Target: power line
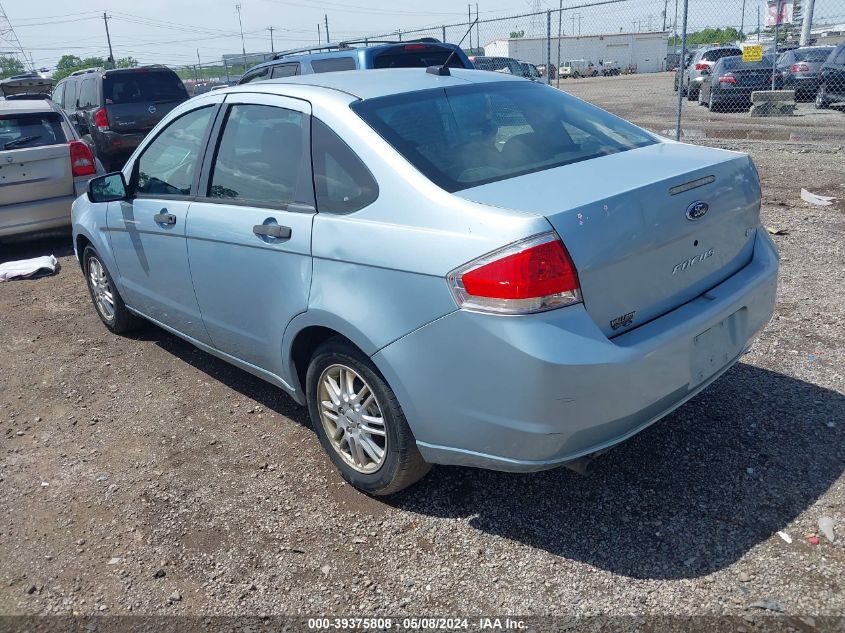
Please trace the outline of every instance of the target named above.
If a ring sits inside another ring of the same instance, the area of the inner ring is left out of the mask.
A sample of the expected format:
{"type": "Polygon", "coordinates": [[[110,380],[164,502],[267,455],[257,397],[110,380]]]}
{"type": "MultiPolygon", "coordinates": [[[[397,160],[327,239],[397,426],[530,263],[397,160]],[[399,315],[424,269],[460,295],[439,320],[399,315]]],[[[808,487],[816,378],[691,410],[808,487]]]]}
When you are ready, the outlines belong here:
{"type": "Polygon", "coordinates": [[[11,46],[16,54],[18,49],[23,60],[24,66],[29,61],[30,70],[34,70],[31,60],[27,60],[26,54],[1,3],[0,5],[0,49],[5,48],[4,42],[11,46]]]}

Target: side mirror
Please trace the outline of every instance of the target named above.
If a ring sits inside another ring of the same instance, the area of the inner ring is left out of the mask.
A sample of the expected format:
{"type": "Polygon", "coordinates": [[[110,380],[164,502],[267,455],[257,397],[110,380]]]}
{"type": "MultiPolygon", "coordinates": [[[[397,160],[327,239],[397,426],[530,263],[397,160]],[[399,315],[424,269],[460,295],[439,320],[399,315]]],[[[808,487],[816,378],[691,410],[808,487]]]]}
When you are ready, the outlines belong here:
{"type": "Polygon", "coordinates": [[[88,190],[87,195],[89,200],[95,203],[125,200],[128,198],[128,188],[124,176],[122,172],[115,172],[91,179],[88,184],[88,190]]]}

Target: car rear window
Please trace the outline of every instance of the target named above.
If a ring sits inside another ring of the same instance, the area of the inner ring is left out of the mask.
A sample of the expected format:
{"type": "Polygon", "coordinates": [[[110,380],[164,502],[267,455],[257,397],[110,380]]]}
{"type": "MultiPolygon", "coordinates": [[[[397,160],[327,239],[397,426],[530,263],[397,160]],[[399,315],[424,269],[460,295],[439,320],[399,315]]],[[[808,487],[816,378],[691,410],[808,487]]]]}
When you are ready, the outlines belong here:
{"type": "Polygon", "coordinates": [[[740,56],[733,56],[731,57],[723,58],[720,62],[722,70],[753,70],[758,69],[771,70],[773,66],[773,59],[770,57],[765,57],[761,60],[756,62],[743,62],[742,57],[740,56]]]}
{"type": "Polygon", "coordinates": [[[355,70],[356,68],[356,61],[351,57],[337,57],[335,58],[317,59],[311,61],[312,70],[316,73],[321,73],[338,71],[355,70]]]}
{"type": "Polygon", "coordinates": [[[104,99],[106,104],[122,104],[148,102],[161,103],[165,102],[186,100],[188,96],[183,83],[175,73],[168,71],[137,71],[109,74],[105,75],[103,82],[104,99]]]}
{"type": "Polygon", "coordinates": [[[62,121],[61,116],[55,112],[46,112],[44,113],[28,113],[0,114],[0,149],[29,148],[66,143],[67,139],[61,125],[62,121]]]}
{"type": "Polygon", "coordinates": [[[359,101],[352,104],[351,108],[413,165],[434,183],[450,192],[657,143],[653,136],[617,117],[557,90],[527,82],[491,82],[443,89],[432,89],[359,101]]]}
{"type": "MultiPolygon", "coordinates": [[[[377,69],[390,68],[423,68],[436,65],[443,65],[452,53],[452,49],[441,47],[429,46],[422,44],[408,44],[388,49],[374,56],[373,67],[377,69]]],[[[464,68],[464,61],[456,54],[449,59],[448,66],[452,68],[464,68]]]]}
{"type": "Polygon", "coordinates": [[[706,51],[702,54],[702,59],[705,61],[716,61],[724,57],[728,57],[732,56],[741,55],[742,51],[738,49],[716,49],[712,50],[706,51]]]}
{"type": "Polygon", "coordinates": [[[814,49],[798,50],[794,51],[796,61],[817,62],[824,62],[828,57],[833,49],[834,48],[829,48],[825,49],[814,49]]]}

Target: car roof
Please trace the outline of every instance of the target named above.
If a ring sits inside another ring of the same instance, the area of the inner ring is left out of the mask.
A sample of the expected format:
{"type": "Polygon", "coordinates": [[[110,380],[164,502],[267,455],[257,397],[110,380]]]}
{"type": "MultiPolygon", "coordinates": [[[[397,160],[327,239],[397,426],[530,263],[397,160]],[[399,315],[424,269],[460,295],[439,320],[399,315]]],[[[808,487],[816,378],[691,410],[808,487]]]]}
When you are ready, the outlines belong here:
{"type": "Polygon", "coordinates": [[[440,76],[426,72],[426,68],[397,68],[330,72],[302,75],[285,78],[273,79],[230,88],[231,92],[242,92],[245,86],[249,86],[251,91],[266,88],[267,93],[279,91],[277,87],[291,84],[339,91],[360,99],[366,99],[433,88],[444,88],[462,85],[508,81],[529,81],[524,79],[497,73],[489,73],[475,70],[451,68],[449,76],[440,76]]]}
{"type": "Polygon", "coordinates": [[[32,113],[57,111],[52,101],[44,100],[38,100],[6,100],[0,101],[0,111],[5,112],[34,112],[32,113]]]}

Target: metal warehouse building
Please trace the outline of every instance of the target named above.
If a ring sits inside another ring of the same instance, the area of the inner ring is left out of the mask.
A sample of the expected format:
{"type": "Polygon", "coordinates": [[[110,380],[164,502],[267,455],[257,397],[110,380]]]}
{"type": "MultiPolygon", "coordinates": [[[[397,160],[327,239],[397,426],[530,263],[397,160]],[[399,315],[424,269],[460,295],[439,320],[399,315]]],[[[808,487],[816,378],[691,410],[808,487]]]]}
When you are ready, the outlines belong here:
{"type": "MultiPolygon", "coordinates": [[[[558,59],[558,42],[560,42],[560,62],[570,59],[585,59],[597,64],[599,60],[607,62],[615,61],[623,68],[635,64],[638,72],[656,72],[664,70],[668,44],[669,32],[619,33],[577,36],[551,37],[551,63],[556,66],[558,59]]],[[[484,46],[485,55],[509,57],[537,64],[547,64],[548,42],[546,38],[526,38],[497,39],[484,46]]]]}

